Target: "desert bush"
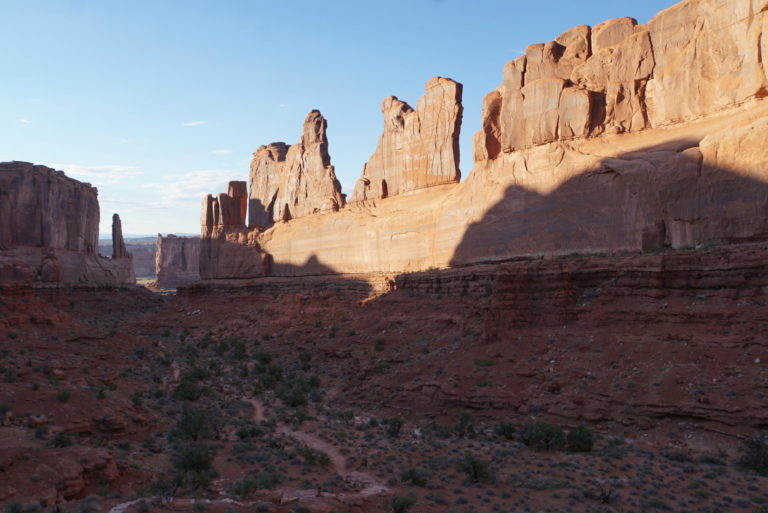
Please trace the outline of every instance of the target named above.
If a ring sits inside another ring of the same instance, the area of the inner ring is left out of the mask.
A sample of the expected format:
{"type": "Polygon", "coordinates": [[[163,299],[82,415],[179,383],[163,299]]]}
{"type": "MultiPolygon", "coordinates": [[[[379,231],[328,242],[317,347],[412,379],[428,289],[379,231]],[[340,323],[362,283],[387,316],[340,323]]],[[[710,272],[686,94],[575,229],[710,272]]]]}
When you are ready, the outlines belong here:
{"type": "Polygon", "coordinates": [[[385,431],[387,435],[394,438],[399,436],[402,430],[404,423],[402,419],[398,418],[390,418],[386,423],[385,431]]]}
{"type": "Polygon", "coordinates": [[[66,447],[71,446],[73,442],[71,438],[66,433],[62,432],[58,432],[48,443],[49,446],[57,448],[62,448],[66,447]]]}
{"type": "Polygon", "coordinates": [[[488,463],[469,452],[457,461],[456,466],[458,470],[466,474],[468,479],[473,482],[486,481],[491,480],[492,475],[488,463]]]}
{"type": "Polygon", "coordinates": [[[413,485],[422,487],[426,486],[428,481],[426,472],[420,469],[416,468],[409,468],[402,471],[400,477],[401,481],[405,482],[409,482],[413,485]]]}
{"type": "Polygon", "coordinates": [[[406,513],[416,502],[416,498],[411,495],[407,496],[395,496],[388,502],[389,508],[393,513],[406,513]]]}
{"type": "Polygon", "coordinates": [[[566,436],[562,429],[555,425],[541,421],[530,422],[523,427],[520,438],[523,443],[538,450],[555,450],[562,449],[566,444],[566,436]]]}
{"type": "Polygon", "coordinates": [[[591,451],[594,445],[594,436],[591,430],[584,426],[580,426],[568,432],[566,439],[568,451],[576,452],[587,452],[591,451]]]}
{"type": "Polygon", "coordinates": [[[71,390],[67,389],[63,389],[58,392],[56,396],[56,399],[60,402],[64,403],[68,402],[71,396],[71,390]]]}
{"type": "Polygon", "coordinates": [[[764,476],[768,476],[768,435],[761,433],[743,440],[741,448],[742,455],[740,462],[743,466],[752,470],[764,476]]]}
{"type": "Polygon", "coordinates": [[[173,397],[179,400],[190,401],[197,401],[202,395],[202,389],[192,380],[186,377],[183,377],[173,392],[173,397]]]}
{"type": "Polygon", "coordinates": [[[306,465],[314,465],[316,464],[324,466],[330,464],[330,457],[325,452],[306,446],[296,449],[296,454],[301,457],[306,465]]]}
{"type": "Polygon", "coordinates": [[[213,466],[213,456],[208,448],[202,445],[190,445],[180,448],[172,457],[172,463],[176,473],[175,480],[178,486],[187,487],[193,489],[205,488],[209,485],[212,478],[216,476],[216,472],[213,466]]]}
{"type": "Polygon", "coordinates": [[[509,422],[499,422],[494,428],[494,433],[501,438],[511,440],[515,438],[516,431],[514,425],[509,422]]]}
{"type": "Polygon", "coordinates": [[[461,438],[468,436],[474,436],[475,432],[472,415],[467,411],[462,411],[459,416],[459,419],[457,423],[454,427],[454,431],[457,436],[461,438]]]}
{"type": "Polygon", "coordinates": [[[181,417],[172,431],[170,436],[196,441],[200,439],[212,437],[214,431],[210,417],[207,411],[189,407],[184,407],[181,417]]]}

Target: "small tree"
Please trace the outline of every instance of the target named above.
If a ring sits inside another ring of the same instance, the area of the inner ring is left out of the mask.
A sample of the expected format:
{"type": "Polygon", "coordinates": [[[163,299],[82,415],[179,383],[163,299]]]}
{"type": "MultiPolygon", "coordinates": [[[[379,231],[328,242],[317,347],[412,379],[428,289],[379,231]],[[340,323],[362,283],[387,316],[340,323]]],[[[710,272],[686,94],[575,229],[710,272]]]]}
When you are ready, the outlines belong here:
{"type": "Polygon", "coordinates": [[[525,425],[521,434],[521,439],[523,443],[538,450],[556,450],[564,448],[566,444],[566,439],[564,431],[556,425],[541,421],[535,421],[525,425]]]}
{"type": "Polygon", "coordinates": [[[594,445],[594,436],[591,430],[584,426],[579,426],[568,433],[566,438],[569,451],[578,452],[587,452],[591,451],[594,445]]]}

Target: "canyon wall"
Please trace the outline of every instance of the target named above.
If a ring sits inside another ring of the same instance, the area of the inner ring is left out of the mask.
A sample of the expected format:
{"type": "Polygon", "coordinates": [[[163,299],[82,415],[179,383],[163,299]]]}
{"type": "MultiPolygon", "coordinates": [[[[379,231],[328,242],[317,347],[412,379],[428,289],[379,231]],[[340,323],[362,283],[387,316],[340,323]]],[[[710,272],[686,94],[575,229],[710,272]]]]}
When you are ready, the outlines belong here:
{"type": "Polygon", "coordinates": [[[407,135],[408,120],[420,114],[394,99],[384,100],[385,132],[348,206],[335,213],[292,219],[263,230],[252,230],[244,242],[254,254],[239,253],[241,260],[271,259],[270,273],[280,275],[325,273],[395,272],[500,261],[523,255],[544,255],[588,252],[643,251],[768,238],[768,81],[764,56],[768,39],[768,0],[688,0],[663,11],[643,26],[629,18],[612,19],[595,27],[577,26],[547,43],[528,46],[525,55],[505,65],[501,85],[484,98],[481,131],[474,136],[474,167],[467,179],[456,185],[457,175],[422,190],[407,184],[430,183],[429,167],[418,167],[423,182],[406,180],[412,162],[442,161],[449,138],[444,131],[421,130],[422,141],[414,145],[407,135]],[[406,186],[394,190],[389,178],[406,186]]]}
{"type": "Polygon", "coordinates": [[[199,237],[181,237],[170,234],[166,236],[158,234],[156,247],[157,247],[155,266],[157,278],[156,283],[157,288],[169,289],[200,280],[199,266],[201,245],[199,237]]]}
{"type": "Polygon", "coordinates": [[[119,216],[113,216],[113,259],[98,255],[99,205],[95,188],[67,177],[64,173],[47,167],[23,162],[0,163],[0,281],[17,281],[74,284],[90,284],[109,285],[135,282],[130,256],[125,250],[119,216]]]}
{"type": "Polygon", "coordinates": [[[356,184],[351,202],[386,198],[438,185],[458,183],[461,176],[459,165],[459,137],[463,110],[462,103],[462,85],[450,79],[435,76],[427,82],[425,94],[419,99],[416,110],[392,95],[382,101],[381,109],[384,119],[384,128],[374,153],[364,167],[362,176],[356,184]]]}
{"type": "Polygon", "coordinates": [[[249,226],[267,227],[278,221],[284,221],[319,212],[338,211],[345,203],[345,199],[341,192],[341,186],[335,175],[328,150],[328,140],[326,134],[327,122],[319,111],[313,110],[308,113],[303,125],[302,135],[297,144],[289,146],[282,142],[277,142],[261,147],[254,153],[250,168],[250,192],[248,201],[249,213],[249,226]]]}

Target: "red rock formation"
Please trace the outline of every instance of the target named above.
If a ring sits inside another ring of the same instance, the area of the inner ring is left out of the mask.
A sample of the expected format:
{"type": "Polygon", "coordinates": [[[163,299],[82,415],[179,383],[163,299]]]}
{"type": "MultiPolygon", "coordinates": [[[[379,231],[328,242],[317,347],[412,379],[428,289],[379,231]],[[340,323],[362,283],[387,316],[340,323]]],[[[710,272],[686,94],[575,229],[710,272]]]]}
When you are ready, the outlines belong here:
{"type": "MultiPolygon", "coordinates": [[[[455,186],[430,188],[417,195],[403,194],[419,188],[458,180],[458,153],[453,151],[460,119],[460,86],[445,79],[433,79],[416,111],[393,97],[384,101],[385,129],[373,158],[367,164],[350,202],[389,197],[387,202],[372,202],[327,216],[307,216],[251,235],[247,243],[271,255],[274,274],[395,272],[505,260],[523,255],[644,250],[764,238],[768,236],[768,93],[763,51],[768,35],[767,0],[685,0],[642,25],[629,18],[612,19],[593,28],[578,25],[549,43],[529,46],[525,55],[505,65],[502,84],[484,98],[482,130],[474,138],[475,166],[469,178],[455,186]]],[[[279,161],[285,148],[274,146],[263,150],[279,161]]]]}
{"type": "Polygon", "coordinates": [[[363,175],[356,184],[351,202],[390,197],[433,186],[459,182],[461,176],[459,166],[459,138],[462,115],[462,85],[450,79],[435,76],[427,82],[425,94],[419,100],[416,110],[393,96],[383,99],[381,108],[384,119],[384,128],[375,152],[364,166],[363,175]]]}
{"type": "Polygon", "coordinates": [[[245,200],[247,193],[245,182],[234,181],[229,183],[228,193],[220,193],[215,197],[209,194],[203,200],[201,223],[201,235],[199,265],[199,274],[202,279],[227,278],[247,278],[263,276],[269,274],[269,257],[255,246],[254,238],[258,230],[250,231],[245,225],[245,200]]]}
{"type": "Polygon", "coordinates": [[[506,65],[502,84],[484,103],[483,128],[475,137],[475,157],[479,161],[495,158],[499,151],[509,152],[555,141],[608,133],[631,132],[699,118],[768,93],[768,84],[761,49],[764,44],[765,12],[752,0],[701,0],[683,2],[660,13],[644,26],[629,18],[609,20],[593,28],[582,26],[569,30],[550,43],[529,46],[525,55],[506,65]]]}
{"type": "Polygon", "coordinates": [[[254,154],[250,169],[249,227],[267,227],[278,221],[284,221],[320,212],[336,211],[345,205],[345,199],[341,192],[341,186],[336,178],[328,150],[328,142],[326,134],[327,122],[318,110],[311,110],[305,119],[301,138],[297,144],[290,146],[280,142],[260,147],[254,154]]]}
{"type": "MultiPolygon", "coordinates": [[[[99,207],[96,188],[66,177],[63,172],[24,162],[0,163],[0,281],[38,281],[73,284],[78,283],[103,284],[130,283],[134,281],[131,263],[123,246],[114,259],[101,258],[97,252],[98,243],[99,207]]],[[[122,245],[121,230],[117,219],[117,231],[122,245]]]]}
{"type": "Polygon", "coordinates": [[[200,255],[200,237],[179,237],[171,234],[164,236],[158,234],[157,240],[156,265],[156,271],[157,277],[156,286],[160,288],[174,288],[200,279],[199,265],[200,255]]]}

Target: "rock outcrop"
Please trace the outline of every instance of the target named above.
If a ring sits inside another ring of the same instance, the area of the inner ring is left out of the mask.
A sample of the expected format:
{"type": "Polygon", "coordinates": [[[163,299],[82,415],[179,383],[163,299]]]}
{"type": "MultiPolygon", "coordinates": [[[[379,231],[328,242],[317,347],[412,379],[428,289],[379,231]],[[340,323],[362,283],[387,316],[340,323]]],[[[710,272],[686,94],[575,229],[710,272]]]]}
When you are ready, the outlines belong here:
{"type": "Polygon", "coordinates": [[[199,268],[201,241],[200,237],[181,237],[170,234],[166,236],[158,234],[157,241],[156,264],[156,271],[157,277],[156,284],[157,288],[169,289],[200,280],[199,268]]]}
{"type": "Polygon", "coordinates": [[[267,227],[278,221],[285,221],[320,212],[329,212],[338,211],[345,203],[345,199],[341,192],[341,186],[335,175],[328,150],[328,140],[326,134],[327,122],[319,111],[311,110],[304,121],[302,135],[297,144],[289,146],[282,142],[277,142],[261,147],[254,153],[250,168],[249,227],[267,227]]]}
{"type": "Polygon", "coordinates": [[[228,192],[219,194],[215,197],[209,194],[204,198],[202,208],[199,271],[201,279],[246,278],[259,277],[269,274],[269,258],[255,246],[255,237],[258,233],[258,229],[250,231],[245,224],[247,193],[247,187],[245,181],[231,181],[228,186],[228,192]]]}
{"type": "Polygon", "coordinates": [[[112,219],[112,248],[113,252],[112,257],[113,259],[124,258],[131,258],[128,252],[123,238],[121,221],[119,215],[115,213],[112,219]]]}
{"type": "Polygon", "coordinates": [[[698,119],[752,99],[768,95],[768,85],[763,58],[766,1],[762,0],[687,0],[660,13],[644,26],[629,17],[610,20],[593,28],[581,26],[569,30],[550,43],[528,46],[526,54],[505,65],[502,84],[483,101],[483,129],[475,135],[475,159],[481,161],[495,158],[500,154],[557,141],[603,134],[633,132],[698,119]]]}
{"type": "Polygon", "coordinates": [[[434,186],[459,182],[461,175],[459,167],[459,139],[462,116],[462,85],[448,78],[436,77],[427,81],[425,94],[419,99],[416,110],[393,95],[382,100],[381,108],[384,119],[384,129],[374,153],[364,167],[362,176],[357,182],[350,202],[354,202],[391,197],[434,186]]]}
{"type": "Polygon", "coordinates": [[[112,233],[118,235],[115,258],[110,259],[98,256],[99,205],[95,188],[67,177],[64,173],[44,166],[21,162],[0,163],[0,281],[17,281],[74,284],[97,284],[108,285],[133,282],[134,278],[131,261],[122,242],[120,223],[118,216],[112,233]]]}

